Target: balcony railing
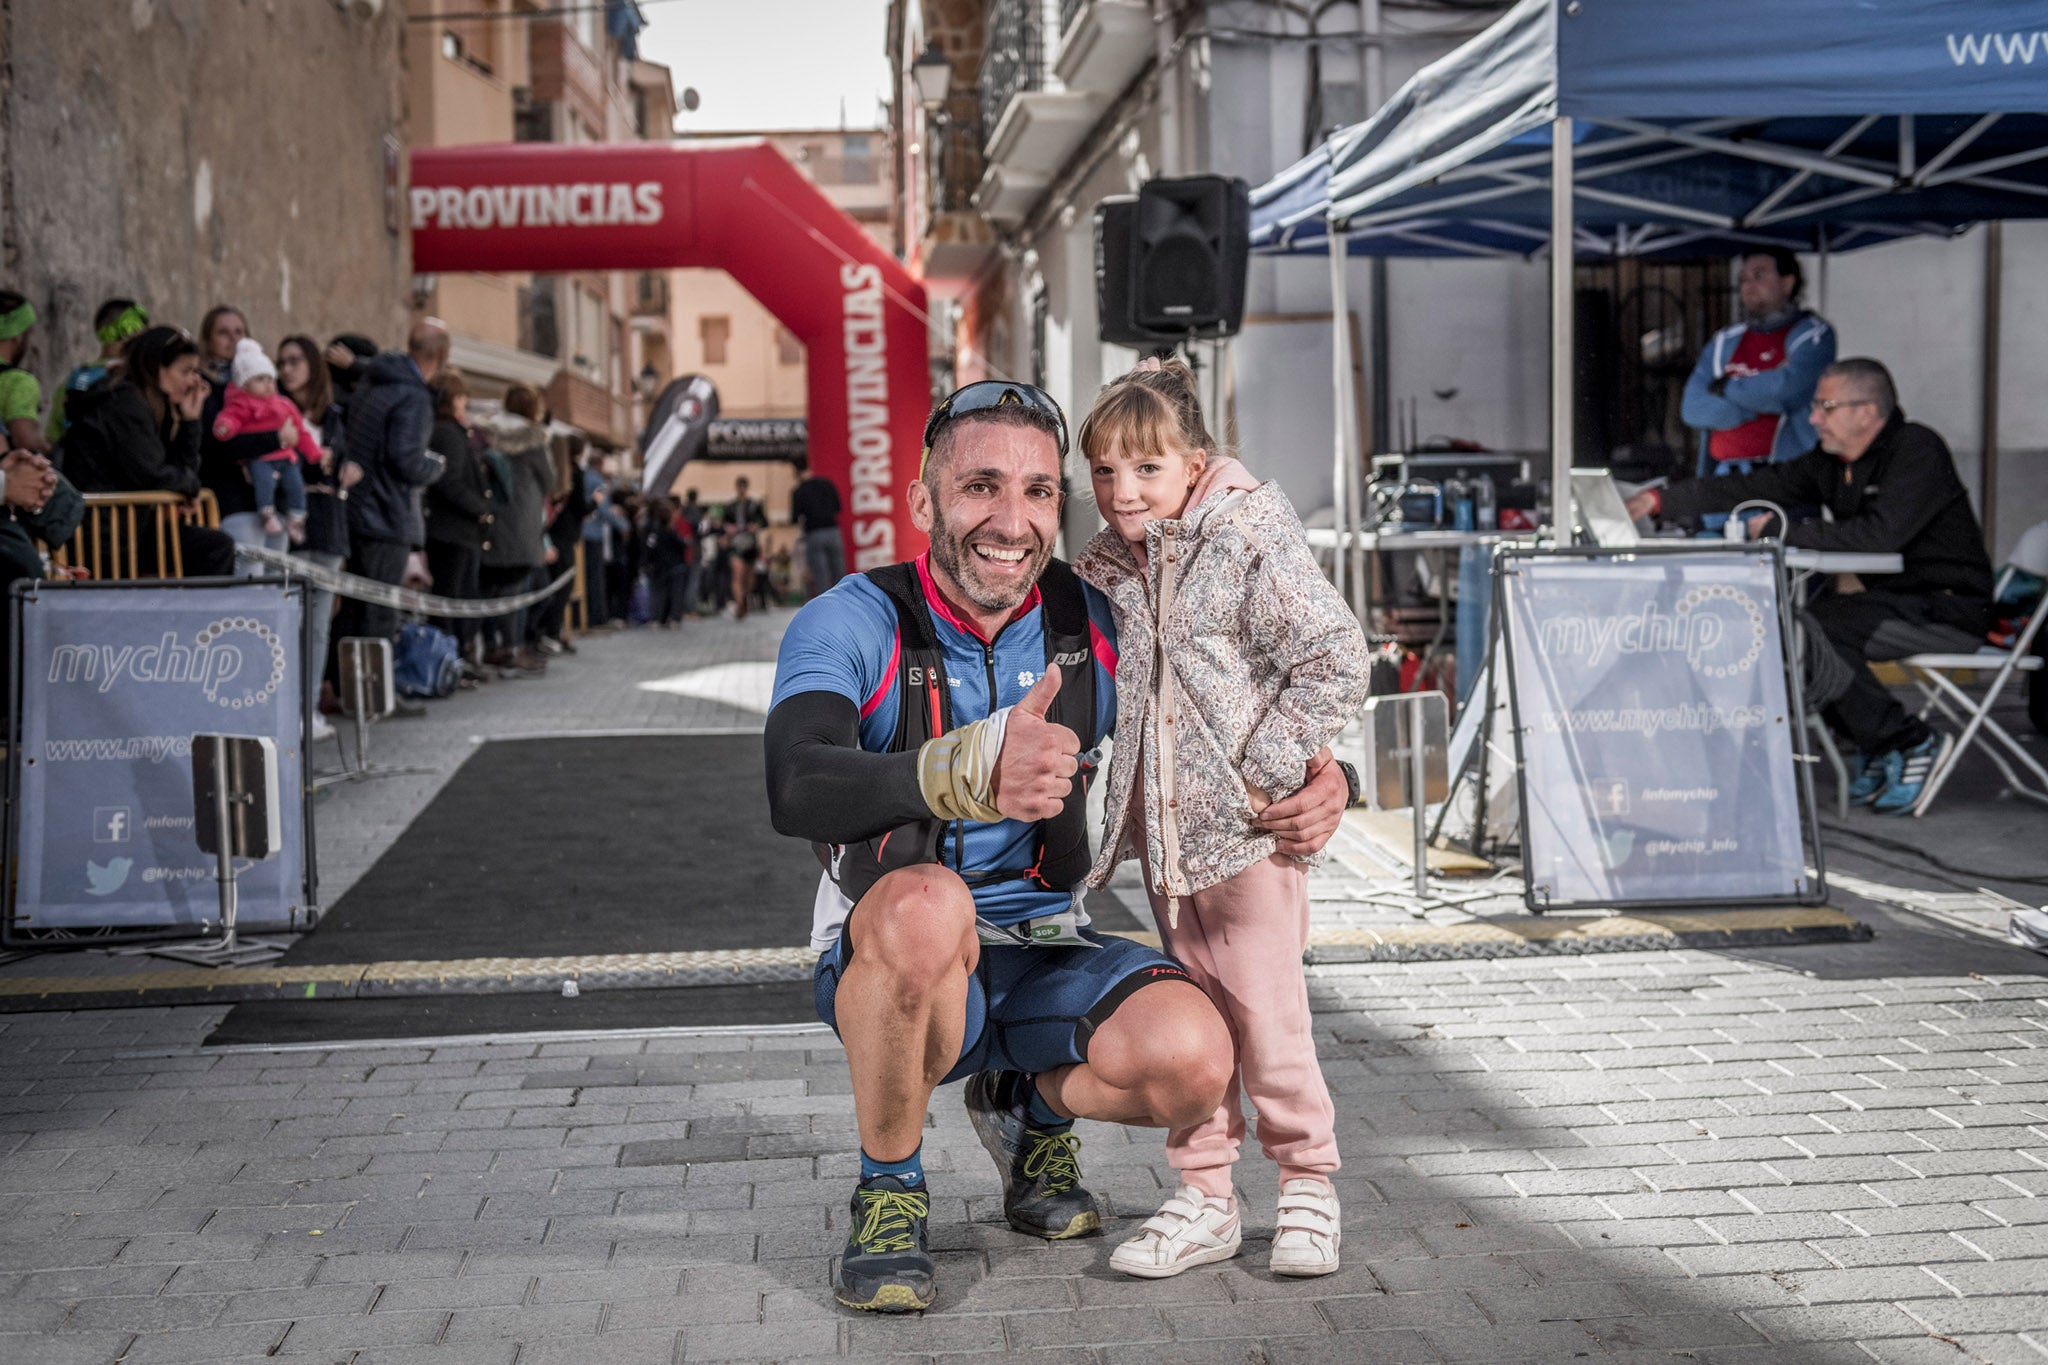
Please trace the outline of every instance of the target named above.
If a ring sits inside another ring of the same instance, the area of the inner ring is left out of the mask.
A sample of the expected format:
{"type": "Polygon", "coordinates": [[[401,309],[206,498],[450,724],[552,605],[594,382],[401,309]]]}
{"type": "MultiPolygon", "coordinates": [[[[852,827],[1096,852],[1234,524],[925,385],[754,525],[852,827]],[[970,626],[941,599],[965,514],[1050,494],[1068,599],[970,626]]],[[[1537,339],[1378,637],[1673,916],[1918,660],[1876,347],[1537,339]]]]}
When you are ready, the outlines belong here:
{"type": "Polygon", "coordinates": [[[978,83],[984,132],[993,133],[1012,99],[1019,93],[1045,89],[1049,72],[1045,0],[994,0],[986,16],[988,39],[978,83]]]}
{"type": "MultiPolygon", "coordinates": [[[[947,121],[931,129],[932,154],[925,159],[929,174],[928,199],[932,213],[966,212],[973,208],[973,195],[984,171],[984,126],[979,116],[947,121]]],[[[956,107],[969,107],[963,99],[956,107]]]]}
{"type": "Polygon", "coordinates": [[[635,316],[665,317],[669,314],[670,300],[669,280],[665,274],[649,271],[637,273],[632,310],[635,316]]]}

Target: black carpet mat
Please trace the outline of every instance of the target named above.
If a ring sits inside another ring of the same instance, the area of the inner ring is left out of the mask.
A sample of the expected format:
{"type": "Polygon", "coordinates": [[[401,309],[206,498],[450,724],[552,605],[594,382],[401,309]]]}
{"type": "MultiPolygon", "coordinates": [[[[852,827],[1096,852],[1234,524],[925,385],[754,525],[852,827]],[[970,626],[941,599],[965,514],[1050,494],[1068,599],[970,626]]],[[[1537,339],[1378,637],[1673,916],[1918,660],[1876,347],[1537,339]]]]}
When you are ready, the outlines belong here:
{"type": "MultiPolygon", "coordinates": [[[[483,743],[377,862],[283,958],[289,965],[791,947],[808,943],[819,865],[808,844],[776,834],[769,823],[760,736],[745,734],[534,739],[483,743]]],[[[718,1023],[810,1022],[809,984],[593,992],[574,1001],[538,995],[483,995],[243,1004],[232,1010],[208,1042],[278,1042],[436,1035],[541,1028],[631,1027],[718,1023]]]]}
{"type": "Polygon", "coordinates": [[[776,834],[770,826],[759,735],[711,735],[535,739],[484,743],[379,860],[284,958],[294,964],[789,947],[808,943],[819,865],[808,844],[776,834]]]}
{"type": "Polygon", "coordinates": [[[206,1040],[208,1046],[359,1041],[541,1031],[816,1023],[810,982],[803,982],[586,992],[575,1000],[543,994],[382,997],[335,1001],[266,1001],[237,1004],[206,1040]]]}
{"type": "MultiPolygon", "coordinates": [[[[776,834],[769,823],[760,736],[695,735],[534,739],[482,744],[413,823],[283,960],[292,965],[791,947],[808,943],[820,866],[808,844],[776,834]]],[[[814,1022],[809,982],[588,991],[574,1000],[541,994],[435,995],[350,1000],[249,1002],[234,1007],[207,1041],[213,1045],[440,1036],[506,1031],[814,1022]]],[[[1105,930],[1145,929],[1110,894],[1094,893],[1090,913],[1105,930]]]]}

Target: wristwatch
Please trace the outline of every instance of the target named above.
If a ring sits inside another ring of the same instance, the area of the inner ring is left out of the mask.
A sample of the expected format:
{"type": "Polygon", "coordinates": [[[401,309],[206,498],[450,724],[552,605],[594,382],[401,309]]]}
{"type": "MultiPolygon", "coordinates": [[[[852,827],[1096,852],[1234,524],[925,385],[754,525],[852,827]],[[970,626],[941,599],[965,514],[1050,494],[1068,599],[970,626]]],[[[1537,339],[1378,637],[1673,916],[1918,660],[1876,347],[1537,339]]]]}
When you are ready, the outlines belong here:
{"type": "Polygon", "coordinates": [[[1359,805],[1362,789],[1359,775],[1355,767],[1346,761],[1340,759],[1336,762],[1346,779],[1348,792],[1346,806],[1359,805]]]}

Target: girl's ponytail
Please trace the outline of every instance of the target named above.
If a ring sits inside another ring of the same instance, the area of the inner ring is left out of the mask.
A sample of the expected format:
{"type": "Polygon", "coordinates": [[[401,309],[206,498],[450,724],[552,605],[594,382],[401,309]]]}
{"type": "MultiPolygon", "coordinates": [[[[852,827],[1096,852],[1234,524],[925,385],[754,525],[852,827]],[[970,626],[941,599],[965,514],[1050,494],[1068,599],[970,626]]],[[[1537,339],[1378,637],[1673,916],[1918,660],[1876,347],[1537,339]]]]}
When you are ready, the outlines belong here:
{"type": "Polygon", "coordinates": [[[1184,361],[1176,358],[1151,358],[1105,386],[1078,432],[1077,444],[1086,459],[1095,459],[1114,440],[1128,450],[1157,451],[1169,446],[1215,455],[1221,453],[1203,418],[1196,375],[1184,361]]]}

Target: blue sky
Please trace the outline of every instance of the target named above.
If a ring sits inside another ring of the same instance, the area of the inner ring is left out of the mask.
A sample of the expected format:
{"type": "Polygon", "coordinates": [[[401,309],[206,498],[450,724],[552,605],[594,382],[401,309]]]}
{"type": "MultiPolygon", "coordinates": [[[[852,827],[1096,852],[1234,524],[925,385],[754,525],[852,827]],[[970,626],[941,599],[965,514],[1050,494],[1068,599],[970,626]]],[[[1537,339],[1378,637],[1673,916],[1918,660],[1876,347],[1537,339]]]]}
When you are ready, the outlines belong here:
{"type": "Polygon", "coordinates": [[[679,100],[684,87],[695,87],[703,101],[697,112],[679,114],[677,129],[688,132],[839,126],[843,104],[847,127],[871,128],[884,122],[876,102],[886,97],[889,73],[885,50],[886,0],[666,0],[642,7],[649,25],[640,37],[643,58],[670,66],[679,100]]]}

